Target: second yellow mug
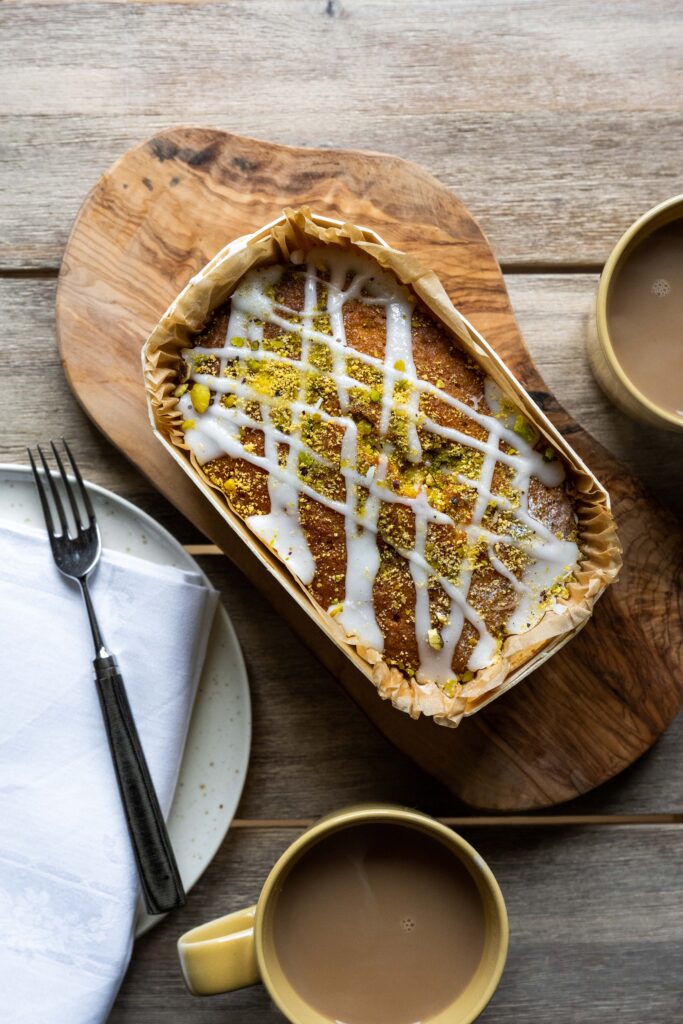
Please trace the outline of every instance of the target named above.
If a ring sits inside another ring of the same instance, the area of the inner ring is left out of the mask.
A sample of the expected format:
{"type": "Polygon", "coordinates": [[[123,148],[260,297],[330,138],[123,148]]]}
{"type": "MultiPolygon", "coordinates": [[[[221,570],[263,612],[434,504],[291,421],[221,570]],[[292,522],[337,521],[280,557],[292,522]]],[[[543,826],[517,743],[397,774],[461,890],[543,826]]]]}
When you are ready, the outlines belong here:
{"type": "Polygon", "coordinates": [[[262,981],[276,1005],[292,1024],[334,1024],[335,1016],[315,1008],[301,993],[282,967],[273,936],[278,900],[285,882],[293,867],[320,842],[356,826],[389,824],[436,839],[459,863],[458,869],[466,868],[478,891],[483,912],[483,944],[478,963],[464,987],[450,1002],[428,1018],[430,1024],[469,1024],[477,1018],[492,997],[503,971],[508,949],[508,921],[503,897],[493,874],[481,857],[464,839],[442,824],[420,812],[387,805],[365,805],[350,808],[328,815],[301,835],[283,854],[272,869],[254,906],[222,917],[193,929],[180,938],[178,947],[181,964],[187,986],[193,994],[203,996],[227,992],[262,981]]]}

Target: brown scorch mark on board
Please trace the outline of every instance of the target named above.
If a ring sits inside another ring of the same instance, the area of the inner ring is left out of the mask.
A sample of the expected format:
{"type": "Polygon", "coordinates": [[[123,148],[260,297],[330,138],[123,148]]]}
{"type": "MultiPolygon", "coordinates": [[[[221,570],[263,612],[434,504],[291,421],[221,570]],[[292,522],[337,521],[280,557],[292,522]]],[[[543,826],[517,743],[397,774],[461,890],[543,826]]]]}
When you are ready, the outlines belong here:
{"type": "Polygon", "coordinates": [[[150,141],[149,148],[155,158],[160,162],[176,159],[192,167],[202,166],[214,160],[219,149],[215,143],[211,143],[199,149],[177,145],[166,137],[160,136],[150,141]]]}
{"type": "Polygon", "coordinates": [[[256,171],[259,167],[259,163],[242,156],[238,155],[232,158],[232,164],[246,173],[256,171]]]}

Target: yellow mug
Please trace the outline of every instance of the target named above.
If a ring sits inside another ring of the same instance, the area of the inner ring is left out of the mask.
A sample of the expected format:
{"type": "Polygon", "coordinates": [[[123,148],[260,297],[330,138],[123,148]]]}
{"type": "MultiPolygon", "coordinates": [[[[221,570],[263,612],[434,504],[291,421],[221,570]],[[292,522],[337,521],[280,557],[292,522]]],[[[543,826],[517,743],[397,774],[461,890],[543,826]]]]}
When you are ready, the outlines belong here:
{"type": "Polygon", "coordinates": [[[599,385],[610,400],[626,414],[645,424],[676,432],[683,432],[683,419],[678,415],[658,405],[641,391],[628,376],[618,359],[610,334],[608,315],[608,308],[614,282],[619,272],[636,248],[653,232],[673,222],[683,220],[683,195],[677,195],[657,205],[645,213],[622,235],[606,261],[600,279],[597,292],[595,321],[590,323],[586,341],[588,358],[593,373],[599,385]]]}
{"type": "Polygon", "coordinates": [[[262,982],[276,1005],[292,1024],[332,1024],[333,1019],[317,1011],[296,991],[279,964],[273,938],[274,907],[277,895],[286,876],[297,860],[322,839],[349,827],[368,824],[391,824],[426,833],[446,846],[466,867],[475,881],[483,903],[485,918],[484,948],[478,967],[465,988],[446,1008],[429,1018],[429,1024],[471,1024],[483,1010],[495,992],[504,968],[508,946],[508,920],[502,893],[490,868],[470,844],[446,826],[420,812],[384,804],[352,807],[327,815],[296,839],[272,868],[255,905],[209,922],[185,933],[178,942],[179,957],[186,984],[192,994],[202,996],[227,992],[262,982]]]}

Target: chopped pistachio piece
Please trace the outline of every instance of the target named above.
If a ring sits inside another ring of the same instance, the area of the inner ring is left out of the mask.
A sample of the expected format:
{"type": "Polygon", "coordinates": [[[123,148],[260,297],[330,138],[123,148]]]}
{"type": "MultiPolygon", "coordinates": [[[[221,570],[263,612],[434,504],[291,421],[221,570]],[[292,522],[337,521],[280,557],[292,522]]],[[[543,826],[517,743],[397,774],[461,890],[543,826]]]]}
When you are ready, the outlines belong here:
{"type": "Polygon", "coordinates": [[[515,419],[513,427],[514,432],[525,440],[528,444],[532,445],[536,444],[540,436],[539,432],[535,426],[521,414],[518,414],[515,419]]]}
{"type": "Polygon", "coordinates": [[[446,694],[450,698],[454,697],[459,685],[457,679],[451,677],[443,686],[443,690],[446,694]]]}
{"type": "Polygon", "coordinates": [[[185,432],[189,430],[194,429],[196,425],[196,419],[185,419],[181,424],[181,429],[185,432]]]}
{"type": "Polygon", "coordinates": [[[429,646],[436,650],[442,649],[443,643],[440,633],[436,628],[430,628],[427,635],[429,646]]]}
{"type": "Polygon", "coordinates": [[[187,391],[188,387],[188,383],[182,383],[175,388],[173,392],[173,397],[180,398],[187,391]]]}
{"type": "Polygon", "coordinates": [[[210,390],[208,386],[203,384],[195,383],[191,390],[190,394],[193,407],[200,414],[204,413],[209,407],[211,396],[210,390]]]}

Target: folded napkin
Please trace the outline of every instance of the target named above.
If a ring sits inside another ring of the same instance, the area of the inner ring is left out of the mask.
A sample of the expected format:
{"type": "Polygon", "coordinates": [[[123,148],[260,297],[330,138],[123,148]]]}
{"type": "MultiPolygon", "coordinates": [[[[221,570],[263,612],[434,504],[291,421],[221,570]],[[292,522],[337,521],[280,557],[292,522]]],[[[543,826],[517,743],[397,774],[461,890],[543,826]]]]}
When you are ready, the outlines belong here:
{"type": "MultiPolygon", "coordinates": [[[[55,570],[45,533],[0,524],[0,1019],[6,1024],[98,1024],[106,1019],[131,955],[138,882],[94,682],[92,641],[79,589],[55,570]]],[[[170,805],[217,596],[200,575],[106,550],[92,578],[92,595],[107,646],[117,657],[162,809],[170,805]]]]}

